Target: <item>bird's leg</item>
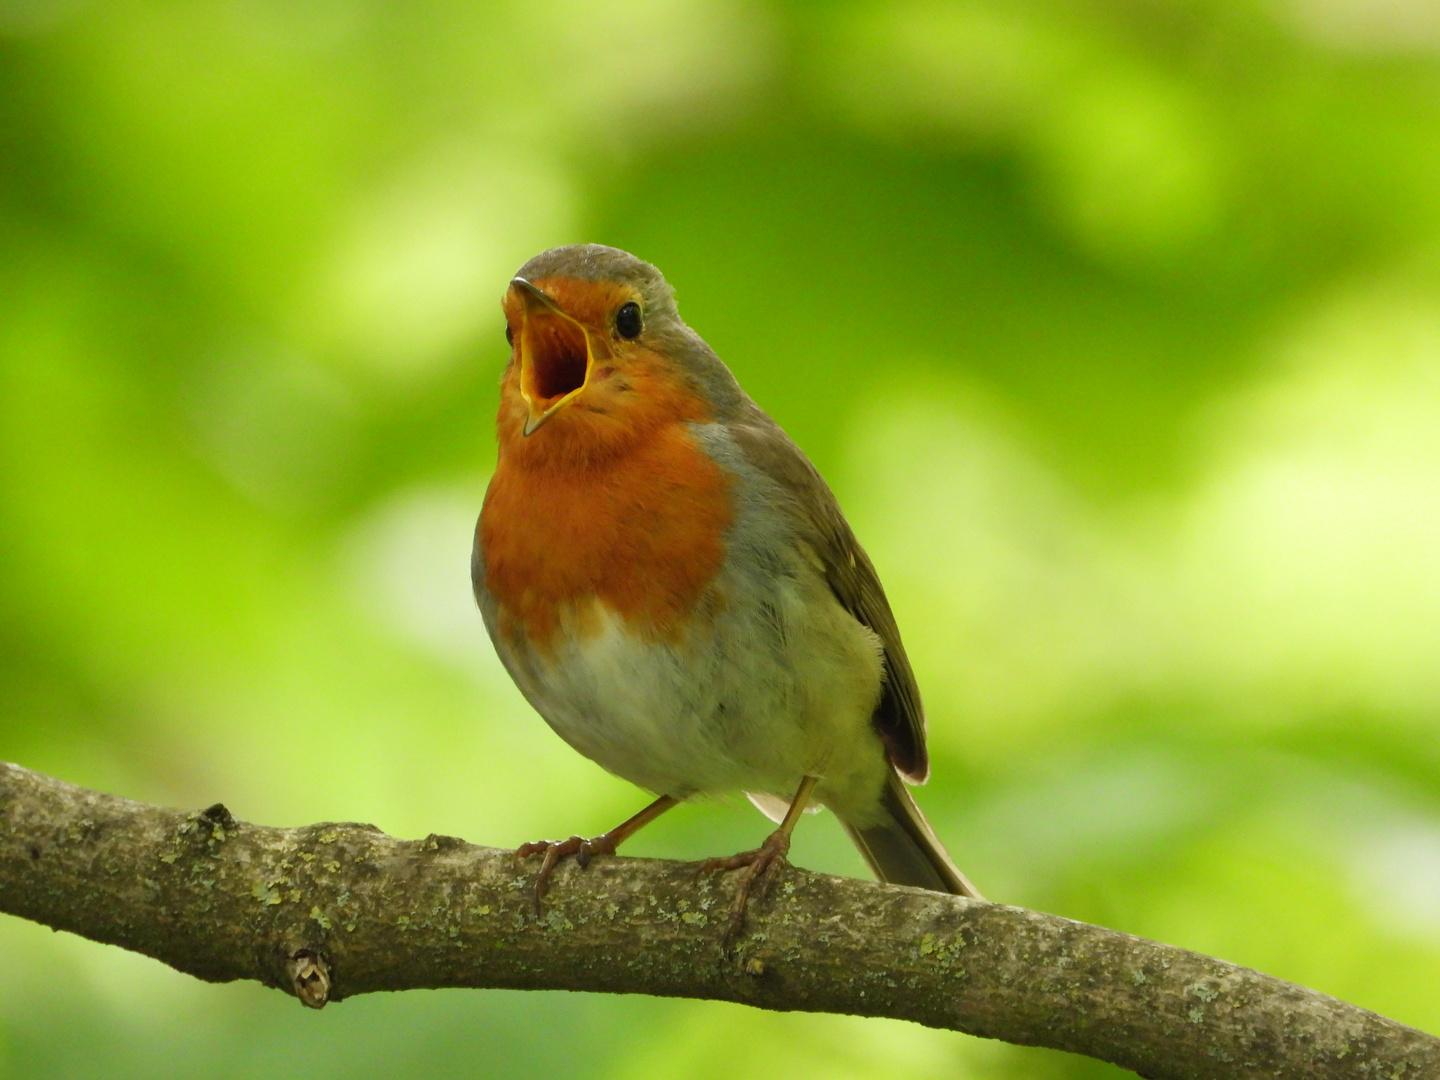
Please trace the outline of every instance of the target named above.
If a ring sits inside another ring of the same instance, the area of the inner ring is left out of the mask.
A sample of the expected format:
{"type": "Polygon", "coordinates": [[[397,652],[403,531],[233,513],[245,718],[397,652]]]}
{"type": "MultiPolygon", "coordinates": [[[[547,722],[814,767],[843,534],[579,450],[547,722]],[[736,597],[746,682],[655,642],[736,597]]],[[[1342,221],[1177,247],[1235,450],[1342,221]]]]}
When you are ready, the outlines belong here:
{"type": "Polygon", "coordinates": [[[613,829],[587,840],[577,835],[561,841],[539,841],[523,844],[516,852],[516,858],[524,858],[543,852],[544,857],[535,882],[535,898],[538,905],[548,890],[550,878],[560,859],[572,855],[583,869],[593,856],[614,854],[619,845],[641,828],[678,803],[678,799],[665,794],[613,829]]]}
{"type": "Polygon", "coordinates": [[[705,873],[741,869],[742,873],[737,882],[735,899],[732,906],[727,934],[727,940],[735,937],[743,923],[749,897],[755,885],[775,863],[784,863],[790,846],[792,832],[819,778],[812,776],[804,776],[783,820],[758,848],[726,858],[711,858],[702,863],[699,873],[705,873]]]}

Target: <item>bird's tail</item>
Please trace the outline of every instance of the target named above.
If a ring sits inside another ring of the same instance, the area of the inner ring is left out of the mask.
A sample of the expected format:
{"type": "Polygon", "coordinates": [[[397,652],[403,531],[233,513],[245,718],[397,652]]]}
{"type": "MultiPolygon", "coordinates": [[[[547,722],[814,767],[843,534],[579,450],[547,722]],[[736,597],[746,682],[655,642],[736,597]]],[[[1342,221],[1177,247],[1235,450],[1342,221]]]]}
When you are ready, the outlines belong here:
{"type": "Polygon", "coordinates": [[[882,881],[918,887],[978,899],[984,899],[949,857],[898,774],[891,771],[882,796],[882,805],[887,817],[881,824],[860,828],[842,822],[868,864],[882,881]]]}

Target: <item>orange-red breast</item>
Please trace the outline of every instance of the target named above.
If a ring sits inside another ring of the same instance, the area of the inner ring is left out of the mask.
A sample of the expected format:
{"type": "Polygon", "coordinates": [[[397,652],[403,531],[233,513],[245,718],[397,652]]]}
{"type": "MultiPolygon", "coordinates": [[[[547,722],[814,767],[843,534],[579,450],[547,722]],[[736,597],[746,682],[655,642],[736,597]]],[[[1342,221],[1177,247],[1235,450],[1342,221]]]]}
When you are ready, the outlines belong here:
{"type": "Polygon", "coordinates": [[[781,825],[760,848],[712,865],[745,868],[737,894],[737,914],[757,874],[786,853],[797,814],[811,800],[834,812],[882,880],[970,896],[978,895],[944,852],[901,779],[920,784],[929,772],[919,692],[877,574],[819,473],[780,427],[743,392],[729,370],[678,315],[672,291],[656,268],[616,248],[581,244],[546,251],[522,266],[502,301],[513,353],[503,378],[497,424],[499,456],[477,527],[472,569],[475,593],[497,652],[524,695],[559,735],[602,767],[660,796],[645,811],[601,837],[525,845],[521,854],[545,853],[537,888],[541,895],[557,858],[605,853],[667,808],[691,796],[744,791],[781,825]]]}

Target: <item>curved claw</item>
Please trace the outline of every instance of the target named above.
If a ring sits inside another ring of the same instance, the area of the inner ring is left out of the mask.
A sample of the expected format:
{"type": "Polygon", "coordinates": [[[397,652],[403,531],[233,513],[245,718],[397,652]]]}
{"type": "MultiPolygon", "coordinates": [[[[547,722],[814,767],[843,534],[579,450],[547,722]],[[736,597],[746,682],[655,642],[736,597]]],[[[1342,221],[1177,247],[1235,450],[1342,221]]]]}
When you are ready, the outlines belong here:
{"type": "Polygon", "coordinates": [[[550,879],[560,860],[573,855],[582,868],[588,866],[590,859],[596,855],[614,854],[616,845],[605,833],[590,840],[575,834],[563,841],[542,840],[523,844],[516,851],[517,860],[543,853],[544,857],[536,877],[535,887],[535,902],[538,907],[549,889],[550,879]]]}
{"type": "Polygon", "coordinates": [[[726,940],[732,940],[742,928],[750,896],[756,884],[770,872],[773,866],[786,864],[790,841],[790,835],[781,828],[769,835],[759,848],[728,857],[707,859],[699,868],[699,874],[738,870],[742,872],[737,882],[735,899],[732,904],[726,940]]]}

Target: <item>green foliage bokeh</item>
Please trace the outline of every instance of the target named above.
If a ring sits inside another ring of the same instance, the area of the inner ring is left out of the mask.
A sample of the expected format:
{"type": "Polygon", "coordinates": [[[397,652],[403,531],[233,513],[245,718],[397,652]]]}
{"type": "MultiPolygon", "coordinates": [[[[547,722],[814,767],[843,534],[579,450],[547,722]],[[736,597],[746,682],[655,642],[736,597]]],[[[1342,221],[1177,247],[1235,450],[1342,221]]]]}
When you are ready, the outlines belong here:
{"type": "MultiPolygon", "coordinates": [[[[539,249],[587,239],[622,246],[658,264],[678,290],[682,312],[821,466],[882,573],[928,702],[935,777],[919,797],[957,860],[988,895],[1208,952],[1323,990],[1432,1031],[1440,1029],[1440,15],[1405,0],[1051,0],[818,4],[758,0],[508,3],[374,0],[0,0],[0,757],[106,791],[278,824],[357,818],[404,836],[443,832],[497,845],[608,828],[645,797],[572,753],[523,703],[497,664],[468,595],[468,539],[493,459],[492,415],[505,350],[497,300],[514,268],[539,249]]],[[[203,986],[141,958],[0,918],[0,1077],[516,1076],[1067,1077],[1119,1075],[1094,1063],[895,1024],[646,999],[450,992],[355,999],[316,1015],[256,986],[203,986]]],[[[696,858],[753,845],[767,825],[743,803],[682,808],[633,840],[634,853],[696,858]]],[[[803,822],[793,858],[818,869],[864,874],[838,827],[823,815],[803,822]]]]}

